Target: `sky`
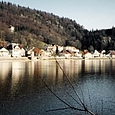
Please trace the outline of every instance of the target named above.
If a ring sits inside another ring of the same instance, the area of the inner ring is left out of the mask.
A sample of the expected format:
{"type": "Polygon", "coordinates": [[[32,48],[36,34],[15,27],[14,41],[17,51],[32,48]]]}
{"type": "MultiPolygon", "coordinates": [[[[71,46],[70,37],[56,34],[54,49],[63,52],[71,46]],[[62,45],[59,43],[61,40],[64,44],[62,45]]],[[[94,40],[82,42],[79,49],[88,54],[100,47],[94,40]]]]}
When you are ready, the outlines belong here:
{"type": "Polygon", "coordinates": [[[76,21],[76,22],[82,26],[86,29],[90,30],[94,29],[93,30],[99,29],[98,30],[102,29],[106,29],[111,28],[114,26],[115,26],[115,0],[4,0],[2,1],[10,2],[17,5],[19,4],[20,6],[29,7],[29,8],[44,11],[49,13],[53,13],[53,14],[61,17],[65,17],[76,21]]]}

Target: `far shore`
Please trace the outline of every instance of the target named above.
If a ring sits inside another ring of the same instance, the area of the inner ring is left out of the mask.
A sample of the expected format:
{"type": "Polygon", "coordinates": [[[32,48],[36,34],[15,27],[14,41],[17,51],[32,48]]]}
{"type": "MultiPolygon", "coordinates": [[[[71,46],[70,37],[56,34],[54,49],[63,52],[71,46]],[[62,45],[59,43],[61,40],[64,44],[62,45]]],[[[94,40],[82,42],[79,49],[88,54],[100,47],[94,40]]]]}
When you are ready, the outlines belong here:
{"type": "Polygon", "coordinates": [[[3,61],[36,61],[49,60],[56,60],[54,59],[59,60],[105,60],[109,59],[107,60],[114,59],[115,59],[115,58],[104,58],[106,57],[102,58],[100,57],[96,58],[82,59],[84,58],[70,57],[67,58],[63,57],[45,57],[39,58],[33,57],[35,58],[21,57],[0,57],[0,62],[3,61]]]}
{"type": "Polygon", "coordinates": [[[29,61],[28,57],[0,57],[0,61],[29,61]]]}

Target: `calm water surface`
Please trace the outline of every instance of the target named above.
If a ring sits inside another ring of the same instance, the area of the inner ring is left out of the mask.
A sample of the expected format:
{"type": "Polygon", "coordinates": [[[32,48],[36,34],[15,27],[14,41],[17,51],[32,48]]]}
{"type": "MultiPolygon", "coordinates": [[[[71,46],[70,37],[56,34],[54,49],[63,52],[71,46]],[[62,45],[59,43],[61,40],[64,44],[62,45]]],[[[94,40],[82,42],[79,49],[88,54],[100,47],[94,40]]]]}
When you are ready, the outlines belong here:
{"type": "Polygon", "coordinates": [[[80,108],[81,108],[78,104],[72,97],[74,97],[78,102],[78,99],[76,95],[71,86],[64,75],[65,72],[71,82],[75,88],[78,93],[80,97],[88,108],[95,113],[98,113],[98,115],[115,115],[115,60],[60,60],[59,62],[64,71],[64,72],[62,71],[56,62],[54,61],[42,60],[44,61],[40,61],[34,62],[35,61],[23,62],[24,61],[18,62],[0,62],[0,115],[80,115],[78,114],[84,115],[84,113],[82,112],[77,111],[69,109],[62,110],[56,111],[52,111],[46,112],[49,110],[59,109],[67,107],[66,105],[59,100],[51,93],[43,82],[44,81],[53,92],[69,104],[75,107],[80,108]]]}

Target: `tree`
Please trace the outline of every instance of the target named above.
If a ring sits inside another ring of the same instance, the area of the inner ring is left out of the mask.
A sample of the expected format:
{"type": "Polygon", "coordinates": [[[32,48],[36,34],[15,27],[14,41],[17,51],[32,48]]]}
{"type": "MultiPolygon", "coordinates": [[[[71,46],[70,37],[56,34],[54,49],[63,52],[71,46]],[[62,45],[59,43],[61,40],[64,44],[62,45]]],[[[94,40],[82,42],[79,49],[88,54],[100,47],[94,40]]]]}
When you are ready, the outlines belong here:
{"type": "Polygon", "coordinates": [[[89,52],[93,53],[94,52],[94,48],[91,44],[88,48],[89,52]]]}
{"type": "Polygon", "coordinates": [[[75,47],[79,49],[82,49],[82,44],[80,40],[76,40],[75,43],[75,47]]]}

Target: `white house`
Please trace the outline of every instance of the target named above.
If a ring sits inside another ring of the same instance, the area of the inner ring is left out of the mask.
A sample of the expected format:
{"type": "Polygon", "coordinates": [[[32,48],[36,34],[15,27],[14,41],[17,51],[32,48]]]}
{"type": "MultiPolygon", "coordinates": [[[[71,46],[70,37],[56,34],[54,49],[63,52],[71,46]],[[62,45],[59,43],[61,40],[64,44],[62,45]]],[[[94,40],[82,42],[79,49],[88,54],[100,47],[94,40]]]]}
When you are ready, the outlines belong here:
{"type": "Polygon", "coordinates": [[[9,28],[12,33],[13,33],[15,29],[14,25],[13,27],[11,24],[9,28]]]}
{"type": "Polygon", "coordinates": [[[25,56],[25,52],[24,48],[19,49],[21,50],[21,55],[22,57],[25,56]]]}
{"type": "Polygon", "coordinates": [[[94,57],[100,57],[100,54],[96,49],[93,54],[94,57]]]}
{"type": "Polygon", "coordinates": [[[9,51],[3,47],[4,48],[0,49],[0,55],[1,57],[5,57],[9,56],[9,51]]]}
{"type": "Polygon", "coordinates": [[[10,43],[7,45],[7,49],[8,49],[11,56],[14,57],[20,57],[25,56],[25,50],[21,47],[22,46],[17,43],[10,43]]]}
{"type": "Polygon", "coordinates": [[[47,50],[47,51],[51,51],[55,52],[56,50],[56,45],[50,45],[52,44],[48,45],[47,50]]]}
{"type": "Polygon", "coordinates": [[[21,51],[19,46],[17,45],[13,47],[15,48],[12,49],[12,57],[21,57],[21,51]]]}
{"type": "Polygon", "coordinates": [[[58,46],[59,53],[60,52],[64,50],[64,47],[62,46],[58,46]]]}
{"type": "Polygon", "coordinates": [[[12,57],[20,57],[25,56],[25,50],[24,49],[19,47],[19,45],[15,45],[12,50],[12,57]]]}
{"type": "Polygon", "coordinates": [[[87,59],[93,58],[93,55],[91,53],[87,52],[88,53],[84,54],[84,58],[87,59]]]}
{"type": "Polygon", "coordinates": [[[56,52],[57,47],[59,52],[60,52],[64,50],[64,47],[63,46],[55,45],[50,44],[50,45],[47,46],[47,51],[53,52],[51,51],[56,52]]]}

